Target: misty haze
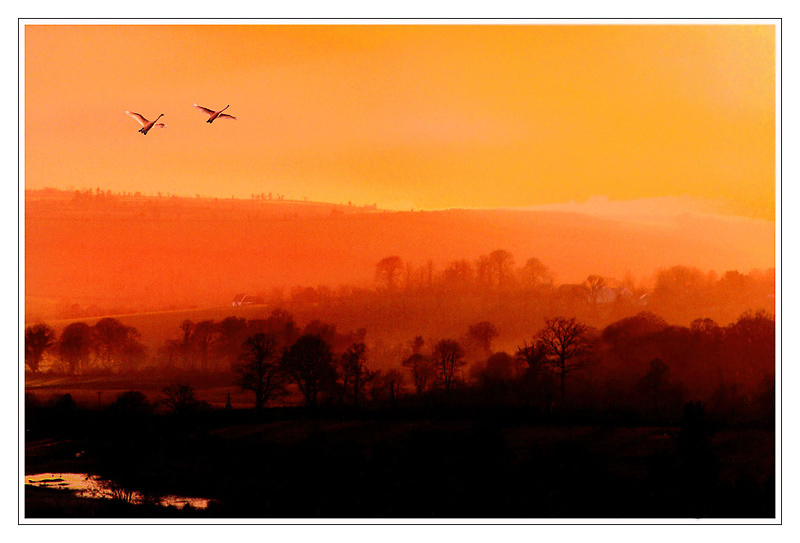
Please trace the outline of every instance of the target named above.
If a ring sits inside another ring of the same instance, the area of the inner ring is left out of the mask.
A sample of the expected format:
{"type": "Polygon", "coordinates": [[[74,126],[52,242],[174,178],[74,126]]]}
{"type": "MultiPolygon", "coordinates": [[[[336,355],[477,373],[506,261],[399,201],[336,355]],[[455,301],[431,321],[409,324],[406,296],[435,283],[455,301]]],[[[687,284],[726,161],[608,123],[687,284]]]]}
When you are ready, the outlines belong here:
{"type": "Polygon", "coordinates": [[[776,425],[775,27],[770,25],[492,26],[40,25],[25,23],[24,332],[24,507],[20,519],[161,518],[192,519],[422,518],[465,519],[776,519],[776,425]],[[73,84],[72,73],[90,73],[60,99],[77,110],[89,103],[106,121],[91,135],[78,122],[53,125],[51,99],[73,84]],[[163,77],[146,90],[139,81],[130,41],[139,42],[163,77]],[[223,47],[218,78],[197,78],[199,51],[223,47]],[[121,66],[114,77],[90,67],[121,66]],[[720,51],[739,61],[721,64],[720,51]]]}

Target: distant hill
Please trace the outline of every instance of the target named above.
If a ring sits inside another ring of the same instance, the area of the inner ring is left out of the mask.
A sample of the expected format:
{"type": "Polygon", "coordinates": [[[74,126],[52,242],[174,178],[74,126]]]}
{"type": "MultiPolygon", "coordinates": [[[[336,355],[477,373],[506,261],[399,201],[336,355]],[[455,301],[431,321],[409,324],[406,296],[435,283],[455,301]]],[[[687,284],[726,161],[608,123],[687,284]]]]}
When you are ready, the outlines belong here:
{"type": "Polygon", "coordinates": [[[657,269],[679,264],[720,272],[775,267],[774,223],[713,215],[681,214],[651,222],[557,211],[525,210],[455,210],[420,212],[391,212],[347,205],[262,199],[234,200],[127,195],[101,196],[50,190],[25,193],[25,285],[26,319],[47,316],[59,308],[95,306],[120,312],[227,305],[236,293],[265,293],[280,287],[352,284],[373,287],[376,262],[393,254],[418,268],[431,260],[437,272],[456,259],[473,260],[496,249],[508,250],[520,265],[534,256],[550,268],[559,283],[580,282],[592,273],[621,279],[627,274],[646,284],[657,269]]]}

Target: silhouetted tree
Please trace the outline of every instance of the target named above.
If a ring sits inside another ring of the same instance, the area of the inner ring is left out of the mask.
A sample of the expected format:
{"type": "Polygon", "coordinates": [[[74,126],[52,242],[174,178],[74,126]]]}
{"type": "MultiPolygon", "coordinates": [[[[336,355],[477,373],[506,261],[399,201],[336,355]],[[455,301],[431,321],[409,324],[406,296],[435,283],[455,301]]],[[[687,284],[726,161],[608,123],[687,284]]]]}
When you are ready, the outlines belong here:
{"type": "Polygon", "coordinates": [[[455,383],[461,370],[466,363],[464,359],[464,352],[462,347],[457,341],[450,339],[443,339],[436,344],[433,351],[433,358],[434,364],[437,374],[445,389],[449,391],[455,383]]]}
{"type": "Polygon", "coordinates": [[[762,310],[754,312],[748,311],[740,316],[736,322],[726,327],[724,333],[727,346],[726,350],[736,379],[750,383],[758,382],[760,376],[774,371],[775,363],[775,318],[762,310]]]}
{"type": "Polygon", "coordinates": [[[395,287],[396,277],[403,268],[403,263],[399,256],[391,256],[381,259],[376,265],[376,281],[384,286],[389,291],[393,291],[395,287]]]}
{"type": "Polygon", "coordinates": [[[396,369],[392,369],[385,372],[378,371],[372,383],[370,391],[373,401],[389,401],[393,410],[396,406],[403,388],[404,380],[404,376],[396,369]]]}
{"type": "Polygon", "coordinates": [[[539,259],[532,257],[527,260],[521,272],[523,279],[523,281],[527,286],[535,288],[544,283],[548,283],[553,280],[548,268],[539,259]]]}
{"type": "Polygon", "coordinates": [[[522,342],[522,347],[517,348],[516,359],[526,364],[526,373],[533,375],[540,375],[548,371],[548,365],[549,363],[548,356],[550,352],[547,346],[541,341],[534,340],[529,346],[528,341],[522,342]]]}
{"type": "Polygon", "coordinates": [[[296,324],[292,315],[287,311],[281,308],[277,308],[272,311],[264,324],[264,333],[271,335],[276,339],[276,348],[281,351],[295,342],[301,334],[299,329],[296,324]]]}
{"type": "Polygon", "coordinates": [[[222,320],[217,326],[219,335],[215,344],[215,349],[219,355],[228,363],[233,364],[239,357],[243,343],[248,336],[248,323],[246,319],[233,316],[229,316],[222,320]]]}
{"type": "Polygon", "coordinates": [[[30,367],[32,372],[38,372],[41,361],[44,353],[54,345],[55,341],[55,333],[49,326],[43,323],[38,323],[25,328],[25,362],[30,367]]]}
{"type": "Polygon", "coordinates": [[[318,337],[327,343],[333,353],[341,353],[352,343],[353,335],[343,334],[337,332],[336,325],[317,320],[313,320],[304,327],[302,333],[304,335],[313,335],[318,337]]]}
{"type": "Polygon", "coordinates": [[[353,400],[355,408],[359,406],[359,401],[363,394],[365,385],[376,376],[376,372],[370,371],[366,364],[366,345],[362,342],[356,342],[351,345],[340,358],[339,363],[342,375],[343,396],[347,394],[348,388],[352,389],[353,400]]]}
{"type": "Polygon", "coordinates": [[[653,301],[663,309],[676,310],[682,313],[686,311],[690,304],[696,307],[704,307],[710,292],[710,285],[712,277],[695,268],[683,266],[674,266],[667,269],[657,270],[656,275],[656,283],[653,290],[653,301]]]}
{"type": "Polygon", "coordinates": [[[452,262],[444,269],[442,276],[445,287],[449,289],[459,291],[467,289],[472,285],[475,272],[469,261],[463,259],[452,262]]]}
{"type": "Polygon", "coordinates": [[[180,413],[193,410],[197,407],[199,403],[194,394],[194,389],[187,383],[176,383],[163,389],[164,398],[160,401],[175,413],[180,413]]]}
{"type": "Polygon", "coordinates": [[[650,369],[638,382],[638,388],[653,400],[654,414],[658,417],[659,411],[659,399],[669,383],[669,367],[661,360],[657,358],[650,362],[650,369]]]}
{"type": "Polygon", "coordinates": [[[133,390],[118,394],[116,400],[108,408],[112,410],[129,414],[142,413],[146,413],[151,411],[153,406],[142,392],[133,390]]]}
{"type": "Polygon", "coordinates": [[[551,412],[553,389],[552,382],[553,368],[549,359],[549,348],[541,341],[534,340],[531,344],[524,342],[522,347],[519,347],[515,357],[518,362],[525,365],[524,383],[529,387],[528,392],[543,402],[546,412],[551,412]]]}
{"type": "Polygon", "coordinates": [[[492,272],[496,275],[498,287],[504,287],[511,274],[514,264],[514,259],[511,253],[502,249],[498,249],[491,252],[488,257],[492,272]]]}
{"type": "Polygon", "coordinates": [[[404,383],[404,376],[396,369],[391,369],[384,374],[383,379],[389,394],[390,401],[393,407],[397,405],[404,383]]]}
{"type": "Polygon", "coordinates": [[[711,337],[716,339],[717,337],[722,335],[722,331],[718,324],[713,320],[709,318],[697,318],[690,323],[690,329],[694,332],[698,334],[711,337]]]}
{"type": "Polygon", "coordinates": [[[537,337],[546,348],[560,381],[561,399],[563,404],[565,397],[565,380],[567,375],[584,367],[584,362],[582,356],[587,350],[588,346],[587,335],[588,330],[587,326],[577,321],[574,317],[569,319],[562,317],[557,317],[545,320],[545,327],[538,333],[537,337]]]}
{"type": "Polygon", "coordinates": [[[302,336],[290,347],[284,353],[281,360],[281,367],[298,386],[305,399],[306,406],[313,407],[317,405],[320,394],[324,394],[331,389],[336,379],[336,372],[333,362],[333,357],[329,344],[316,335],[307,334],[302,336]]]}
{"type": "Polygon", "coordinates": [[[605,279],[598,275],[589,275],[584,282],[584,284],[588,290],[589,294],[588,301],[594,306],[596,306],[603,292],[607,286],[605,279]]]}
{"type": "Polygon", "coordinates": [[[188,369],[193,368],[194,365],[192,347],[192,336],[195,325],[193,321],[186,319],[180,325],[181,334],[178,340],[169,340],[169,343],[182,361],[184,369],[188,369]]]}
{"type": "Polygon", "coordinates": [[[71,374],[75,374],[81,371],[89,360],[93,347],[93,332],[91,327],[84,322],[75,322],[66,326],[63,330],[59,339],[58,348],[59,354],[62,360],[67,363],[71,374]]]}
{"type": "Polygon", "coordinates": [[[491,322],[483,321],[469,327],[467,334],[468,340],[478,346],[482,351],[484,356],[488,357],[492,352],[492,341],[498,336],[498,330],[491,322]]]}
{"type": "Polygon", "coordinates": [[[424,355],[419,352],[416,352],[411,355],[402,361],[403,367],[407,368],[411,371],[412,377],[417,394],[422,393],[434,379],[436,375],[436,370],[434,367],[432,358],[424,355]]]}
{"type": "Polygon", "coordinates": [[[93,327],[96,351],[103,366],[110,369],[116,362],[128,367],[125,369],[132,369],[144,354],[144,347],[139,341],[141,336],[135,328],[124,325],[116,319],[107,317],[98,321],[93,327]]]}
{"type": "Polygon", "coordinates": [[[197,323],[194,327],[191,337],[191,344],[197,353],[200,363],[201,371],[207,371],[208,367],[210,348],[213,343],[219,338],[219,327],[211,320],[205,320],[197,323]]]}
{"type": "Polygon", "coordinates": [[[140,334],[132,327],[129,338],[124,344],[119,357],[121,370],[136,371],[143,365],[146,359],[147,349],[145,345],[139,341],[140,334]]]}
{"type": "Polygon", "coordinates": [[[255,396],[255,409],[260,412],[269,400],[286,394],[285,383],[285,377],[281,369],[275,347],[275,340],[273,336],[269,336],[262,333],[258,333],[246,339],[242,346],[243,352],[241,356],[241,362],[234,365],[233,369],[237,375],[237,384],[244,390],[252,391],[255,396]]]}

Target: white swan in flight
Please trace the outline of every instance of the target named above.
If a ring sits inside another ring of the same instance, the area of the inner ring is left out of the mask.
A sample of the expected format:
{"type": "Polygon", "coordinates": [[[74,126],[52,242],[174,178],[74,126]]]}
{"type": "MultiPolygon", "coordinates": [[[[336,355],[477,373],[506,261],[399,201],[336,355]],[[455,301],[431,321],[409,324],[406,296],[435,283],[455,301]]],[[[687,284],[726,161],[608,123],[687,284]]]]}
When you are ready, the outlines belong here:
{"type": "Polygon", "coordinates": [[[209,119],[205,122],[211,123],[218,118],[237,120],[235,116],[221,113],[231,105],[227,105],[224,109],[218,111],[214,111],[204,107],[197,105],[195,102],[193,105],[195,108],[209,116],[209,119]]]}
{"type": "Polygon", "coordinates": [[[141,115],[137,113],[125,110],[125,113],[135,119],[143,127],[138,131],[144,135],[152,128],[164,128],[167,126],[163,123],[157,123],[159,118],[165,114],[161,113],[156,120],[151,122],[146,119],[141,115]]]}

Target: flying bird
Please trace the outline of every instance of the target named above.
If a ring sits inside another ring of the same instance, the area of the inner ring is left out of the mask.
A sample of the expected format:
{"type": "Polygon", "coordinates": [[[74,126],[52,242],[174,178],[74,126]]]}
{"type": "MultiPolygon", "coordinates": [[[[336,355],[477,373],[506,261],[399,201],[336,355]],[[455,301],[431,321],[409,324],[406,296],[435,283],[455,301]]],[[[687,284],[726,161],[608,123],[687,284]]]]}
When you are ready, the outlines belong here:
{"type": "Polygon", "coordinates": [[[230,107],[229,105],[222,109],[218,111],[214,111],[204,107],[200,106],[195,103],[193,105],[195,108],[209,116],[209,119],[205,122],[211,123],[218,118],[237,120],[235,116],[222,113],[226,108],[230,107]]]}
{"type": "Polygon", "coordinates": [[[135,119],[142,127],[142,128],[138,131],[144,135],[152,128],[164,128],[167,126],[163,123],[157,123],[158,119],[165,114],[161,113],[156,120],[151,122],[146,119],[140,114],[129,111],[125,111],[125,113],[135,119]]]}

